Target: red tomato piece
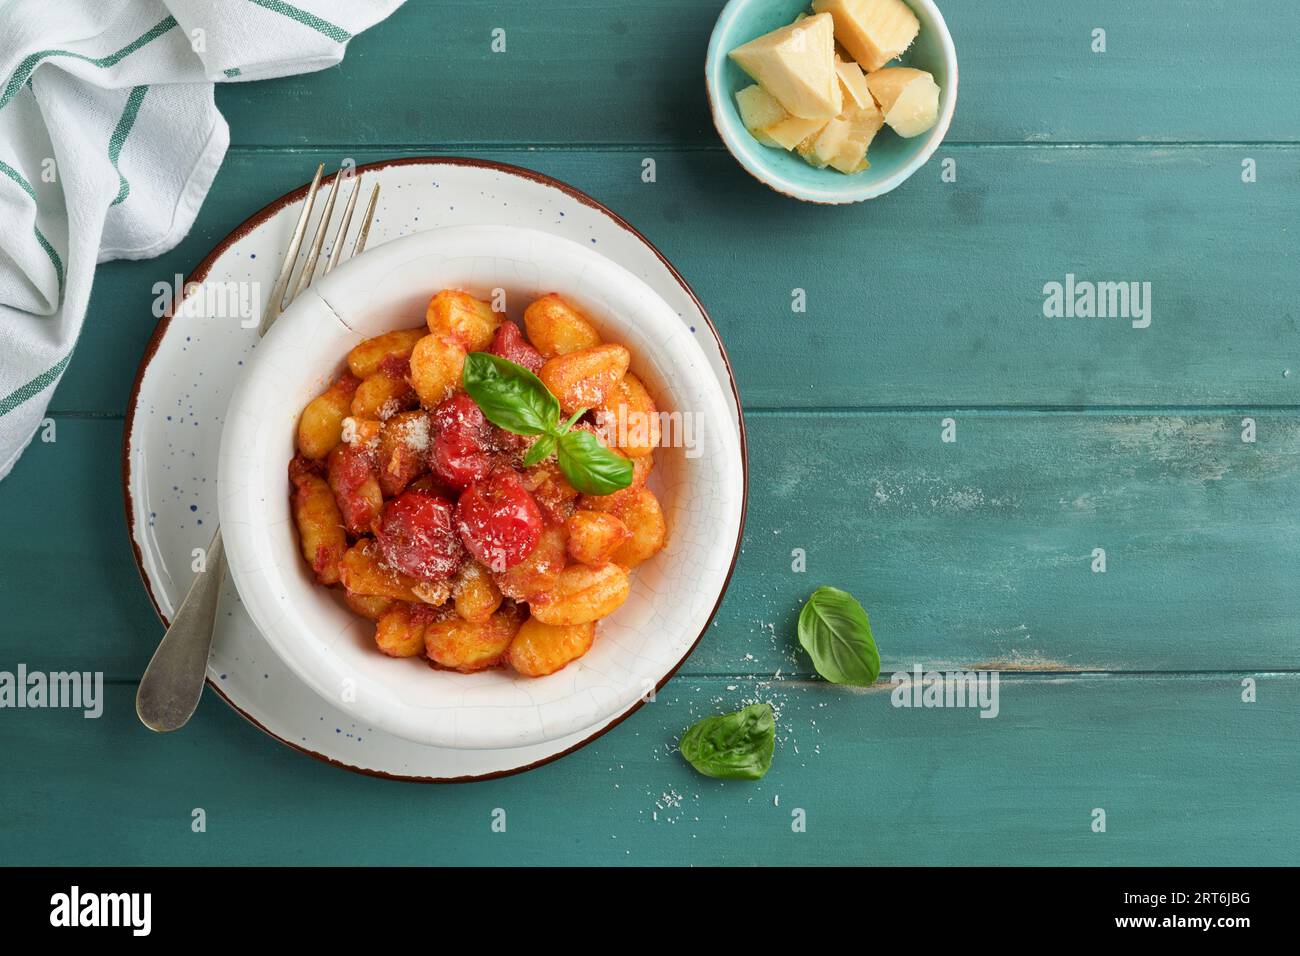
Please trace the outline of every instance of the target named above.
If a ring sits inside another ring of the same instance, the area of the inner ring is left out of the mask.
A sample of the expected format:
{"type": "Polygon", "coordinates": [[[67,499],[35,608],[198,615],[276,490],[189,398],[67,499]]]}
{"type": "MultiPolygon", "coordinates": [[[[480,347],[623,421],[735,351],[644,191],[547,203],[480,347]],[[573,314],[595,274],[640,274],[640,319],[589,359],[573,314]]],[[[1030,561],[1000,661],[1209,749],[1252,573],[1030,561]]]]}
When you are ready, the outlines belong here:
{"type": "Polygon", "coordinates": [[[459,392],[442,402],[434,411],[432,417],[434,433],[429,456],[430,466],[438,480],[461,492],[474,482],[486,479],[497,466],[510,463],[524,445],[523,439],[488,422],[474,401],[465,392],[459,392]]]}
{"type": "Polygon", "coordinates": [[[430,468],[440,480],[458,490],[463,490],[473,483],[487,478],[496,463],[492,427],[468,393],[458,392],[438,405],[432,413],[435,435],[430,454],[430,468]]]}
{"type": "Polygon", "coordinates": [[[465,552],[454,526],[452,503],[435,492],[412,488],[385,504],[376,528],[376,536],[382,562],[389,567],[425,581],[441,581],[457,571],[465,560],[465,552]]]}
{"type": "Polygon", "coordinates": [[[494,572],[501,572],[525,559],[535,547],[543,529],[543,518],[537,503],[514,471],[505,468],[496,470],[488,480],[474,483],[461,496],[457,507],[456,520],[461,539],[471,554],[481,563],[494,572]]]}
{"type": "Polygon", "coordinates": [[[327,460],[328,482],[335,495],[346,529],[353,535],[365,534],[369,530],[382,504],[382,495],[374,471],[372,455],[364,448],[345,443],[337,446],[330,452],[327,460]]]}
{"type": "Polygon", "coordinates": [[[490,354],[504,358],[535,373],[539,371],[545,361],[540,352],[527,342],[517,325],[510,321],[504,321],[498,328],[489,350],[490,354]]]}

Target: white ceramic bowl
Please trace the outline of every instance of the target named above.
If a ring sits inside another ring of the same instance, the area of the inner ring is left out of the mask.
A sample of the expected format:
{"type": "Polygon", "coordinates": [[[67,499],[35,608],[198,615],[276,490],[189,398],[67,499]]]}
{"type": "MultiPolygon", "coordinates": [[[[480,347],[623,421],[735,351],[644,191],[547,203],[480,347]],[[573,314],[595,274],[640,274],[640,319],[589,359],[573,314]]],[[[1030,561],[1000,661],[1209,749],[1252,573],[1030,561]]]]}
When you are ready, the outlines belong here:
{"type": "Polygon", "coordinates": [[[737,554],[743,517],[744,469],[739,439],[719,382],[688,326],[642,281],[589,248],[539,231],[503,226],[472,226],[426,231],[376,247],[320,280],[285,311],[253,353],[227,410],[219,457],[220,519],[233,581],[252,619],[284,661],[317,692],[365,724],[426,745],[468,749],[519,747],[562,737],[607,720],[662,684],[701,638],[719,603],[737,554]],[[596,642],[589,654],[548,678],[525,678],[503,669],[467,675],[433,669],[422,659],[391,659],[374,649],[372,624],[345,608],[338,591],[316,586],[301,558],[290,512],[287,474],[300,411],[343,367],[347,350],[370,335],[422,324],[428,298],[447,286],[485,297],[502,288],[513,319],[534,298],[555,290],[591,312],[607,338],[630,347],[635,369],[665,409],[689,414],[697,425],[694,448],[659,448],[651,484],[664,506],[670,535],[666,549],[633,572],[632,596],[616,613],[600,623],[596,642]]]}

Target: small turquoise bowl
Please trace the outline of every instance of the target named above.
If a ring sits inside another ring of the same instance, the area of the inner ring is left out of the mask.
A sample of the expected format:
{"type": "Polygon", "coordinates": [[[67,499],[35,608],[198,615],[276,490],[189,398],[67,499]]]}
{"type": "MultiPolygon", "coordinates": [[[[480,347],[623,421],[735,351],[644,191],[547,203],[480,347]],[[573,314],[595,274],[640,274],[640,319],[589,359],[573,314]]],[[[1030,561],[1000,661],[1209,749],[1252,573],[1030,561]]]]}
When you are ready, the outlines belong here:
{"type": "Polygon", "coordinates": [[[871,168],[848,176],[835,170],[812,168],[795,153],[759,144],[744,126],[735,103],[735,92],[755,82],[727,57],[730,50],[793,21],[799,12],[809,12],[809,0],[730,0],[722,11],[712,33],[706,60],[706,83],[714,124],[730,152],[750,174],[776,191],[804,201],[828,204],[852,203],[877,197],[895,188],[926,163],[946,135],[954,112],[958,85],[958,66],[953,40],[941,14],[932,0],[906,0],[920,21],[920,32],[910,49],[891,65],[907,65],[930,72],[941,89],[939,118],[933,129],[912,139],[904,139],[885,126],[872,142],[868,154],[871,168]]]}

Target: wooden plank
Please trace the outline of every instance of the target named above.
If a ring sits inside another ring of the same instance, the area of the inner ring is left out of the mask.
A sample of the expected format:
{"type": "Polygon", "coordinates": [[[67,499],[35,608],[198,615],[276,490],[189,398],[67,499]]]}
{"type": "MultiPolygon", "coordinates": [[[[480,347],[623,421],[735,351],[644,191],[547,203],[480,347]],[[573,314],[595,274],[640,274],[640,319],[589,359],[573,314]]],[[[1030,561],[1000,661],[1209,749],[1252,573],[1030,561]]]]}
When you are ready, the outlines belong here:
{"type": "MultiPolygon", "coordinates": [[[[857,593],[872,616],[886,671],[947,662],[1049,670],[1186,671],[1300,667],[1294,624],[1300,609],[1294,578],[1300,555],[1293,522],[1300,490],[1300,417],[1257,414],[1257,443],[1242,443],[1239,416],[957,413],[955,444],[941,442],[941,415],[926,413],[765,413],[750,416],[751,500],[745,547],[716,624],[686,665],[686,673],[750,676],[809,673],[809,663],[795,642],[795,617],[806,595],[825,582],[857,593]],[[1092,572],[1094,548],[1106,549],[1106,573],[1092,572]],[[805,552],[807,573],[791,571],[795,548],[805,552]]],[[[55,444],[34,444],[0,488],[0,612],[8,623],[8,659],[48,669],[94,666],[119,679],[140,674],[160,634],[132,567],[116,491],[119,421],[60,418],[55,444]],[[76,600],[53,600],[63,582],[75,582],[76,600]]]]}
{"type": "MultiPolygon", "coordinates": [[[[765,635],[771,653],[786,650],[800,604],[819,583],[852,590],[870,611],[886,671],[920,663],[992,661],[1020,668],[1177,671],[1245,667],[1248,660],[1294,669],[1300,661],[1294,634],[1300,599],[1292,583],[1300,560],[1294,517],[1300,490],[1300,424],[1294,416],[1257,415],[1258,442],[1243,443],[1239,415],[954,414],[956,442],[944,444],[941,413],[842,414],[813,412],[750,416],[752,497],[741,576],[729,597],[723,629],[750,627],[749,641],[712,641],[704,654],[733,655],[702,666],[730,673],[765,635]],[[807,573],[791,573],[796,547],[806,551],[807,573]],[[1106,571],[1093,573],[1094,549],[1105,549],[1106,571]]],[[[779,662],[763,654],[755,672],[779,662]]],[[[792,655],[785,666],[802,667],[802,655],[792,655]]]]}
{"type": "MultiPolygon", "coordinates": [[[[705,50],[722,0],[645,0],[630,9],[586,0],[499,0],[492,4],[417,0],[353,42],[342,66],[320,74],[221,86],[217,97],[237,144],[300,145],[332,136],[340,143],[449,145],[630,143],[718,145],[706,105],[703,77],[705,50]],[[494,29],[505,30],[505,52],[491,52],[494,29]]],[[[972,142],[1257,141],[1300,139],[1300,115],[1285,106],[1300,99],[1300,66],[1282,38],[1297,34],[1300,12],[1290,0],[1256,0],[1247,3],[1107,0],[1046,6],[1036,0],[944,0],[941,6],[958,50],[962,84],[951,139],[972,142]],[[1093,29],[1106,30],[1106,53],[1093,53],[1093,29]]]]}
{"type": "Polygon", "coordinates": [[[4,618],[5,650],[0,659],[0,669],[10,669],[21,661],[34,668],[106,670],[110,677],[140,676],[163,633],[136,570],[124,521],[120,474],[121,420],[59,418],[54,423],[53,442],[46,442],[38,435],[0,486],[0,614],[4,618]]]}
{"type": "Polygon", "coordinates": [[[128,864],[929,864],[1250,865],[1291,863],[1300,844],[1300,807],[1294,799],[1300,719],[1300,675],[1256,674],[1258,703],[1241,702],[1243,676],[1022,678],[999,684],[999,716],[982,720],[974,709],[895,709],[888,691],[856,693],[830,687],[680,679],[622,725],[577,754],[520,777],[430,790],[366,779],[306,758],[268,739],[210,696],[185,731],[164,738],[148,734],[134,718],[131,685],[113,685],[98,721],[68,711],[11,711],[0,722],[0,746],[8,759],[0,783],[0,861],[65,865],[128,864]],[[715,781],[699,776],[672,751],[677,737],[695,719],[758,698],[778,708],[778,746],[771,772],[759,782],[715,781]],[[195,807],[206,811],[206,833],[190,831],[195,807]],[[1091,831],[1095,807],[1106,811],[1106,832],[1091,831]],[[506,833],[489,830],[496,809],[506,812],[506,833]],[[805,811],[806,833],[791,832],[796,810],[805,811]]]}
{"type": "MultiPolygon", "coordinates": [[[[710,311],[729,349],[747,407],[874,406],[1296,405],[1300,357],[1292,346],[1300,288],[1293,227],[1300,213],[1300,149],[1211,147],[1096,149],[958,147],[944,152],[957,160],[958,182],[944,185],[934,165],[886,199],[844,209],[795,203],[757,185],[725,156],[710,152],[661,153],[654,185],[641,182],[640,150],[586,153],[494,151],[480,155],[539,169],[586,190],[630,220],[678,264],[710,311]],[[1068,273],[1089,281],[1151,282],[1151,326],[1134,329],[1132,319],[1044,318],[1044,284],[1065,281],[1068,273]],[[1240,162],[1247,153],[1259,161],[1260,181],[1242,184],[1240,162]],[[791,311],[797,288],[806,293],[806,313],[791,311]]],[[[248,214],[301,182],[317,161],[340,162],[338,154],[310,149],[302,152],[233,152],[194,230],[173,253],[147,262],[111,262],[98,276],[80,349],[53,401],[56,411],[120,412],[152,325],[152,286],[186,271],[248,214]]],[[[357,151],[358,162],[381,158],[380,152],[357,151]]],[[[438,211],[427,210],[415,228],[424,228],[438,211]]]]}

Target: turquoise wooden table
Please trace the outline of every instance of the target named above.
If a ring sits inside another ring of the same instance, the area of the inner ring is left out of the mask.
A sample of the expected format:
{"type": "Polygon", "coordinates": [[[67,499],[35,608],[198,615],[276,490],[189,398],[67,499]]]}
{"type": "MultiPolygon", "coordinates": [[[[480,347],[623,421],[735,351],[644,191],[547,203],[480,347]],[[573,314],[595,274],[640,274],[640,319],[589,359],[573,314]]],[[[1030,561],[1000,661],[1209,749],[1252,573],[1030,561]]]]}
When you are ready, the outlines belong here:
{"type": "Polygon", "coordinates": [[[751,180],[720,146],[706,112],[701,63],[720,0],[413,2],[353,44],[344,65],[327,73],[220,89],[233,146],[191,236],[162,259],[101,268],[82,341],[51,407],[58,440],[34,443],[0,489],[0,668],[103,670],[109,685],[102,719],[67,711],[0,711],[0,863],[957,863],[1213,864],[1294,863],[1300,845],[1300,310],[1300,64],[1294,54],[1300,8],[1290,2],[945,0],[963,75],[955,123],[935,159],[895,193],[865,205],[825,209],[784,199],[751,180]],[[156,738],[133,715],[134,687],[162,631],[136,575],[124,525],[118,478],[123,408],[151,327],[152,283],[188,269],[245,216],[305,180],[316,164],[431,153],[469,154],[528,166],[576,185],[630,220],[678,266],[712,314],[735,365],[749,428],[752,492],[744,552],[715,627],[657,700],[585,749],[532,773],[473,785],[424,787],[361,777],[306,758],[266,737],[209,694],[185,732],[156,738]],[[870,610],[886,676],[913,666],[999,668],[1001,713],[893,708],[887,685],[859,693],[820,682],[794,638],[801,600],[822,582],[852,590],[870,610]],[[755,698],[778,709],[777,758],[761,783],[719,782],[695,775],[673,748],[691,721],[755,698]],[[1151,282],[1151,321],[1044,317],[1044,285],[1078,279],[1151,282]],[[491,831],[494,808],[509,811],[508,832],[491,831]],[[492,29],[506,29],[507,53],[491,52],[492,29]],[[641,181],[643,158],[657,160],[657,182],[641,181]],[[791,312],[793,289],[806,289],[807,312],[791,312]],[[191,811],[202,807],[207,832],[191,832],[191,811]],[[807,572],[791,571],[795,548],[807,552],[807,572]]]}

